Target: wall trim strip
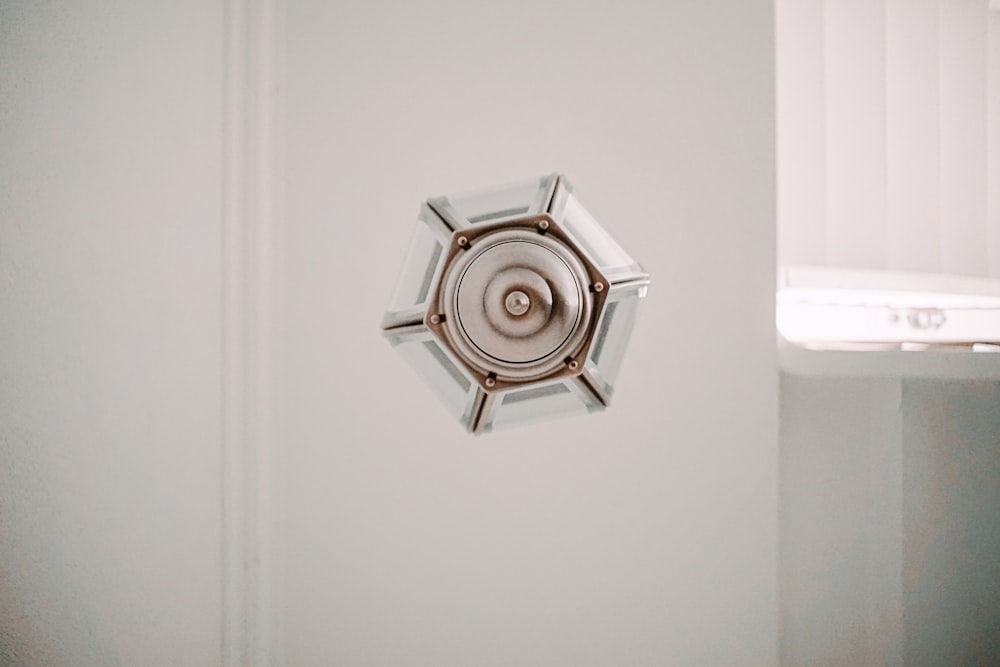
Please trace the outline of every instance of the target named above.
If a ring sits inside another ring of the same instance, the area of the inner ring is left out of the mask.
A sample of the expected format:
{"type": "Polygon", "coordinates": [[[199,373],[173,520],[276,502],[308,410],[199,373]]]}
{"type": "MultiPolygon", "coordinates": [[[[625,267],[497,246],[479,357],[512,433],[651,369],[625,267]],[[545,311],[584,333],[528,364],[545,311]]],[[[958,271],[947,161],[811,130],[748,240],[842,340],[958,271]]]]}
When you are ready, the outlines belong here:
{"type": "Polygon", "coordinates": [[[280,188],[279,129],[279,0],[224,0],[224,83],[223,100],[222,321],[221,546],[221,664],[227,667],[276,664],[277,658],[273,579],[275,570],[273,528],[276,400],[274,368],[276,269],[280,188]]]}

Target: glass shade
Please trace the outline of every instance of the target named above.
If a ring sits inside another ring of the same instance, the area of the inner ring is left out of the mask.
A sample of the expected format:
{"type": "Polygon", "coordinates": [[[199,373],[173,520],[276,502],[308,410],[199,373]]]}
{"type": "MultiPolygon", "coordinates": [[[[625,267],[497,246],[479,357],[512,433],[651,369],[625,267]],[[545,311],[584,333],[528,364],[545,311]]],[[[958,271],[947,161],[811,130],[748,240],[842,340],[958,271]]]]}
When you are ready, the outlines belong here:
{"type": "Polygon", "coordinates": [[[586,364],[587,373],[609,399],[613,394],[614,390],[634,325],[638,308],[639,300],[645,296],[647,287],[643,285],[620,290],[613,290],[601,318],[586,364]]]}
{"type": "Polygon", "coordinates": [[[440,345],[431,332],[424,328],[420,328],[416,331],[388,336],[390,342],[406,360],[423,378],[452,415],[467,427],[470,425],[476,400],[478,387],[444,347],[440,345]]]}
{"type": "Polygon", "coordinates": [[[432,218],[434,214],[424,205],[414,228],[406,258],[396,284],[395,290],[389,306],[389,312],[407,311],[423,306],[426,302],[442,255],[443,245],[449,240],[435,225],[432,218]]]}
{"type": "Polygon", "coordinates": [[[455,212],[471,225],[492,222],[505,218],[541,212],[547,203],[547,194],[554,182],[555,176],[551,175],[519,182],[500,187],[450,195],[447,199],[455,212]]]}
{"type": "Polygon", "coordinates": [[[603,409],[603,405],[589,392],[584,389],[573,378],[522,388],[514,389],[498,393],[484,418],[483,432],[487,432],[553,418],[585,414],[603,409]]]}
{"type": "Polygon", "coordinates": [[[567,196],[562,224],[578,243],[609,281],[614,282],[630,278],[643,273],[642,267],[624,251],[579,201],[571,191],[567,196]]]}

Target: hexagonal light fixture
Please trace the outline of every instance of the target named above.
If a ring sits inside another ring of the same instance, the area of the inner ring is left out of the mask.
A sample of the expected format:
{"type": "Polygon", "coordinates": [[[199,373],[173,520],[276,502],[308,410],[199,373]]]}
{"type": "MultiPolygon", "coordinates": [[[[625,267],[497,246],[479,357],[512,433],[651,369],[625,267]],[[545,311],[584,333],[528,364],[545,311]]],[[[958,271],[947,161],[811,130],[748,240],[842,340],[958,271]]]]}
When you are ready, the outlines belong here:
{"type": "Polygon", "coordinates": [[[487,191],[432,198],[422,205],[411,246],[388,311],[382,321],[383,334],[412,364],[465,427],[477,434],[545,418],[603,410],[610,402],[641,297],[645,297],[650,278],[579,203],[566,177],[556,174],[487,191]]]}

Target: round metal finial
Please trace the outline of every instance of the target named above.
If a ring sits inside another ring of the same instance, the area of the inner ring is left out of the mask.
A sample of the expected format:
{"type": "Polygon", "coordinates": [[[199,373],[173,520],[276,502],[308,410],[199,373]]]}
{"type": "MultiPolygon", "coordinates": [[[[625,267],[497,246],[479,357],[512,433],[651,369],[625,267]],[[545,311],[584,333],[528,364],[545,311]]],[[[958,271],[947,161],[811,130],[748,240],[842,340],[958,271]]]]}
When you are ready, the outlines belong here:
{"type": "Polygon", "coordinates": [[[560,257],[544,246],[518,239],[491,246],[475,256],[457,285],[456,300],[458,323],[467,339],[480,351],[498,362],[512,364],[527,364],[545,357],[557,350],[576,329],[580,320],[582,302],[580,285],[575,275],[560,257]]]}
{"type": "Polygon", "coordinates": [[[505,305],[507,312],[514,316],[520,316],[527,312],[530,307],[530,299],[525,293],[519,290],[514,290],[509,293],[505,300],[505,305]]]}

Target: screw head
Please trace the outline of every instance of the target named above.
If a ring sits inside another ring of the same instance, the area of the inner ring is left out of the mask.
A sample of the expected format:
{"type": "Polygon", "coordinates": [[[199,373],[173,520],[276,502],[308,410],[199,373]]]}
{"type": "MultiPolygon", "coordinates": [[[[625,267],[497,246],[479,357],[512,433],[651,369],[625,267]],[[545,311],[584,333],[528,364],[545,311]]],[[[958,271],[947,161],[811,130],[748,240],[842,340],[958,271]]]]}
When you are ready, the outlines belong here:
{"type": "Polygon", "coordinates": [[[491,387],[495,386],[496,382],[495,378],[491,377],[487,377],[484,382],[487,387],[491,387]]]}
{"type": "Polygon", "coordinates": [[[576,359],[572,359],[567,362],[567,367],[572,371],[576,371],[579,367],[579,363],[576,359]]]}
{"type": "Polygon", "coordinates": [[[603,282],[596,282],[593,287],[594,292],[599,293],[603,291],[605,286],[603,282]]]}
{"type": "Polygon", "coordinates": [[[460,247],[464,247],[468,245],[468,241],[467,237],[463,236],[459,236],[457,240],[457,243],[460,247]]]}
{"type": "Polygon", "coordinates": [[[538,225],[539,229],[543,230],[543,231],[548,229],[549,228],[549,224],[548,220],[543,219],[538,222],[538,225]]]}
{"type": "Polygon", "coordinates": [[[437,314],[432,314],[430,318],[430,322],[435,325],[440,323],[441,319],[439,315],[437,314]]]}

